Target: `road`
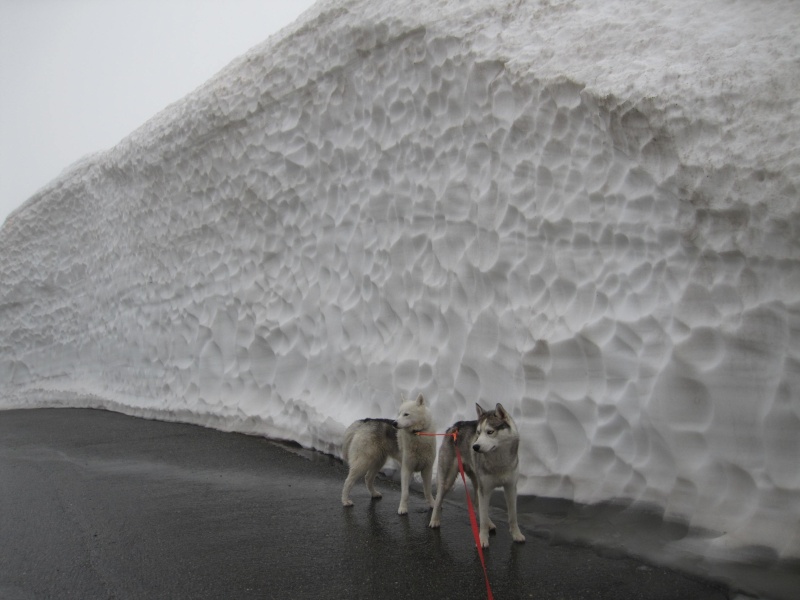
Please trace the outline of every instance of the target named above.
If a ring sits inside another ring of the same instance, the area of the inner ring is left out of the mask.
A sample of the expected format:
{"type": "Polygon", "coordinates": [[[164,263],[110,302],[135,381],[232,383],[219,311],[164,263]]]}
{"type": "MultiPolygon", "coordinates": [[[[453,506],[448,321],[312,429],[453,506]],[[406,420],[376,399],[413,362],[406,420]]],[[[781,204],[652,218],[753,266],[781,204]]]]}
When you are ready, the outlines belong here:
{"type": "MultiPolygon", "coordinates": [[[[0,596],[3,600],[42,599],[374,599],[486,599],[486,589],[465,508],[455,502],[446,503],[440,531],[427,529],[429,512],[420,493],[412,493],[409,516],[398,517],[399,485],[388,478],[378,482],[385,498],[371,502],[362,484],[353,490],[354,507],[346,509],[339,503],[346,467],[337,459],[252,436],[221,432],[192,425],[145,420],[105,411],[78,408],[0,411],[0,596]]],[[[605,556],[586,547],[557,543],[522,527],[528,541],[523,545],[511,543],[502,510],[492,515],[499,528],[485,557],[495,599],[725,600],[729,593],[715,585],[620,556],[605,556]]]]}

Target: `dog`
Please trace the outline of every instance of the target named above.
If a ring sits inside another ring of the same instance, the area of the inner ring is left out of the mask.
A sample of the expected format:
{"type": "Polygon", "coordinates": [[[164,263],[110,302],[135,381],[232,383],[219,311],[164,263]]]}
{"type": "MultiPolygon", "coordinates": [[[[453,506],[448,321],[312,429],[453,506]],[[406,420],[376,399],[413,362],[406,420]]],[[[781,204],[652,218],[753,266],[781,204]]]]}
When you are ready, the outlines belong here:
{"type": "Polygon", "coordinates": [[[457,433],[456,441],[451,435],[444,438],[440,446],[437,473],[437,492],[429,525],[430,528],[439,528],[442,503],[445,495],[452,487],[458,473],[456,443],[461,454],[465,472],[472,482],[479,514],[481,547],[489,547],[489,532],[497,529],[489,516],[489,502],[493,489],[503,486],[507,508],[509,529],[514,542],[525,543],[525,538],[519,528],[517,518],[517,487],[519,464],[518,455],[519,435],[514,421],[499,402],[494,410],[486,411],[476,403],[478,421],[459,421],[446,430],[448,434],[457,433]]]}
{"type": "Polygon", "coordinates": [[[436,452],[436,445],[433,437],[416,435],[420,433],[431,433],[433,429],[432,415],[421,393],[415,401],[405,401],[401,404],[396,419],[362,419],[354,422],[346,429],[342,450],[343,459],[349,464],[349,472],[343,487],[341,499],[343,506],[348,507],[354,505],[349,497],[352,487],[359,478],[364,477],[367,488],[374,500],[383,497],[374,487],[374,480],[388,458],[393,458],[401,464],[401,496],[398,515],[407,515],[408,509],[409,483],[414,472],[421,472],[425,497],[430,507],[435,503],[432,494],[432,475],[436,452]]]}

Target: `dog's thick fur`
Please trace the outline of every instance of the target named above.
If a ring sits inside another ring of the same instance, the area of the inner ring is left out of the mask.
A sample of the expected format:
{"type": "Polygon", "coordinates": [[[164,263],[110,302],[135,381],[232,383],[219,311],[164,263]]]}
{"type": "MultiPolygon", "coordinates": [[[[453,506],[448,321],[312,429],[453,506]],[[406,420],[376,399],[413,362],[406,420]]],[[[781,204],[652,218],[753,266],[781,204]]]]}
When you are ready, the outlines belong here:
{"type": "Polygon", "coordinates": [[[486,411],[476,403],[478,421],[458,421],[446,431],[451,434],[457,432],[457,441],[450,436],[444,437],[439,450],[437,480],[437,492],[429,527],[437,529],[440,525],[441,506],[445,495],[452,488],[458,473],[456,443],[461,454],[465,472],[469,477],[475,491],[475,502],[478,508],[480,525],[480,544],[486,549],[489,545],[489,532],[494,530],[495,526],[489,517],[489,502],[493,489],[503,486],[507,506],[509,530],[514,541],[520,543],[526,541],[517,523],[517,495],[519,435],[514,421],[499,402],[494,410],[486,411]]]}
{"type": "Polygon", "coordinates": [[[374,487],[375,478],[388,459],[393,458],[401,464],[401,496],[398,514],[407,515],[410,480],[414,472],[421,472],[425,498],[432,507],[434,502],[431,491],[432,473],[436,452],[434,437],[416,435],[422,432],[430,433],[433,429],[431,413],[421,393],[415,401],[404,401],[401,405],[396,419],[364,419],[353,422],[346,430],[342,450],[343,459],[349,464],[349,472],[343,487],[341,500],[344,507],[354,505],[349,497],[352,487],[359,478],[364,477],[367,488],[373,498],[378,499],[383,496],[374,487]]]}

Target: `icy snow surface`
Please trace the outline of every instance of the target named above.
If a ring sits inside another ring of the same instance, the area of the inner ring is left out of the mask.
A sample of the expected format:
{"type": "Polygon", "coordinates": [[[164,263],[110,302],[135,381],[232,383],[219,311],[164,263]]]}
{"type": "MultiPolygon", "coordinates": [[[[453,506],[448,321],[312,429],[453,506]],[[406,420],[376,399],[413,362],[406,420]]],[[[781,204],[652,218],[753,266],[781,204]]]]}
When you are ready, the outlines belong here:
{"type": "Polygon", "coordinates": [[[284,438],[336,454],[345,426],[356,417],[392,415],[401,394],[426,393],[440,428],[499,401],[511,410],[523,435],[521,492],[585,502],[624,499],[646,503],[709,533],[686,550],[723,557],[746,548],[768,548],[776,558],[800,557],[800,151],[800,8],[796,2],[654,1],[328,1],[321,1],[292,26],[247,53],[198,90],[161,113],[114,148],[76,164],[10,216],[0,234],[0,396],[4,407],[88,405],[284,438]]]}

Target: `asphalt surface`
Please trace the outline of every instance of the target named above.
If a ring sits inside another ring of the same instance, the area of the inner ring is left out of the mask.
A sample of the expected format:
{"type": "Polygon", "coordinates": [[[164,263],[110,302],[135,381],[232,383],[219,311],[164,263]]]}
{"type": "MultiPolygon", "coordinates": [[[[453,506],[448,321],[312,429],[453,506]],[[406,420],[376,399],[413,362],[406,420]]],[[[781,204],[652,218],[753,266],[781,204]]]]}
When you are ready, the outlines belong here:
{"type": "MultiPolygon", "coordinates": [[[[427,529],[429,511],[420,493],[412,493],[409,516],[396,515],[400,487],[392,480],[378,481],[385,498],[372,502],[361,483],[352,492],[355,507],[344,509],[339,502],[347,467],[334,458],[250,436],[221,432],[196,426],[145,420],[105,411],[77,409],[0,411],[0,600],[43,599],[234,599],[245,598],[318,599],[479,599],[488,596],[465,508],[451,501],[444,506],[441,531],[427,529]]],[[[490,583],[496,600],[523,598],[550,599],[723,600],[730,594],[716,585],[623,557],[609,557],[585,547],[554,543],[523,529],[528,542],[514,545],[506,529],[504,510],[492,512],[499,529],[485,555],[490,583]]]]}

